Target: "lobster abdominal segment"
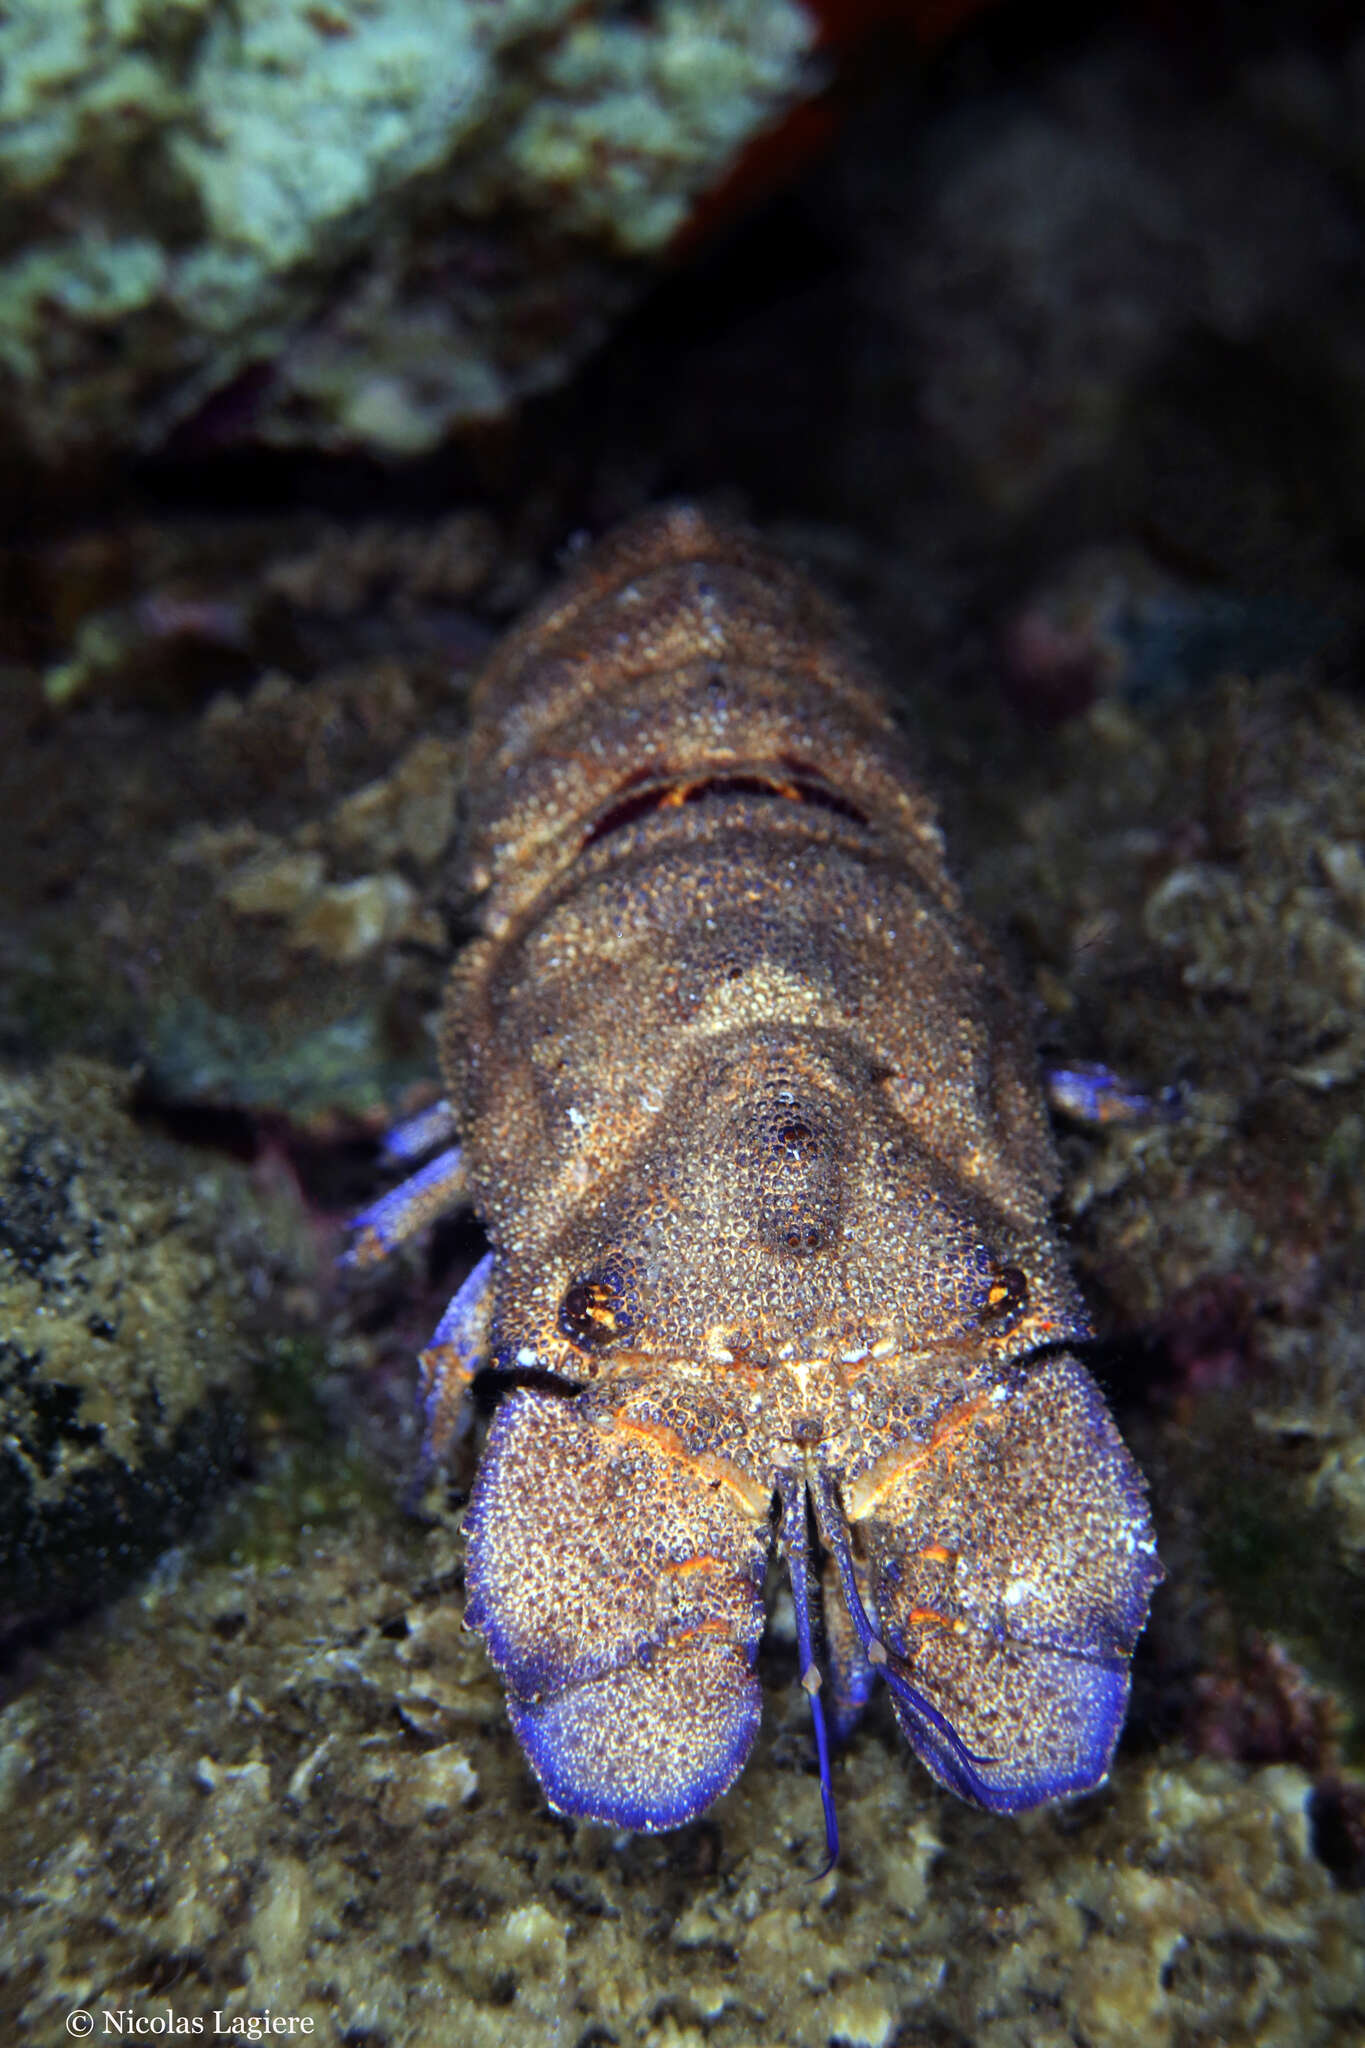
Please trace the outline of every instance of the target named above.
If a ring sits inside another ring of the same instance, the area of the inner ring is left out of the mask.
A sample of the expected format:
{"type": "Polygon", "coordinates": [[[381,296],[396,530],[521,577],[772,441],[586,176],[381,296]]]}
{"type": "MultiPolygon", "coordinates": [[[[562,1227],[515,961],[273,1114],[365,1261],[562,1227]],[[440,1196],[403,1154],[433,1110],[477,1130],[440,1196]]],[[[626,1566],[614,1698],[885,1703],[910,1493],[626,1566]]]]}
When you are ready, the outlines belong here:
{"type": "MultiPolygon", "coordinates": [[[[461,1133],[460,1181],[437,1160],[436,1183],[474,1202],[493,1247],[424,1354],[429,1442],[437,1449],[478,1360],[536,1375],[499,1407],[468,1514],[470,1619],[505,1679],[512,1722],[552,1804],[568,1813],[649,1830],[689,1820],[731,1782],[752,1745],[760,1703],[754,1668],[774,1498],[795,1598],[802,1678],[812,1698],[829,1853],[837,1847],[824,1709],[813,1647],[807,1497],[820,1529],[834,1726],[843,1734],[880,1674],[908,1741],[941,1784],[983,1807],[1012,1812],[1095,1785],[1107,1772],[1127,1701],[1128,1659],[1159,1574],[1143,1486],[1094,1384],[1068,1348],[1088,1327],[1049,1216],[1057,1175],[1027,1036],[1008,983],[950,883],[931,806],[906,769],[890,713],[824,601],[750,539],[677,507],[637,522],[585,561],[496,654],[475,695],[464,885],[478,897],[481,934],[455,962],[441,1026],[449,1122],[433,1121],[434,1143],[461,1133]]],[[[417,1209],[398,1192],[359,1221],[387,1242],[417,1209]]]]}

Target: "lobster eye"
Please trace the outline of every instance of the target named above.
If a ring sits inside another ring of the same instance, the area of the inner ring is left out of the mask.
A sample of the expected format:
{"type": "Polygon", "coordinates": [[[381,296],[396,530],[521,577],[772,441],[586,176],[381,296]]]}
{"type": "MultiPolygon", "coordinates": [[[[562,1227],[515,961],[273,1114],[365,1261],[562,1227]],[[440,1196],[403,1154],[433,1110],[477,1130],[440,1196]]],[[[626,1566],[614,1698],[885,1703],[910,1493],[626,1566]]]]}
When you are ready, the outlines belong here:
{"type": "Polygon", "coordinates": [[[1014,1321],[1028,1306],[1028,1287],[1026,1275],[1018,1266],[1001,1266],[993,1270],[988,1284],[985,1301],[979,1313],[981,1322],[998,1328],[1014,1321]]]}
{"type": "Polygon", "coordinates": [[[566,1290],[560,1304],[557,1318],[560,1331],[576,1346],[591,1350],[599,1349],[635,1330],[636,1318],[621,1274],[616,1268],[602,1268],[577,1280],[566,1290]]]}

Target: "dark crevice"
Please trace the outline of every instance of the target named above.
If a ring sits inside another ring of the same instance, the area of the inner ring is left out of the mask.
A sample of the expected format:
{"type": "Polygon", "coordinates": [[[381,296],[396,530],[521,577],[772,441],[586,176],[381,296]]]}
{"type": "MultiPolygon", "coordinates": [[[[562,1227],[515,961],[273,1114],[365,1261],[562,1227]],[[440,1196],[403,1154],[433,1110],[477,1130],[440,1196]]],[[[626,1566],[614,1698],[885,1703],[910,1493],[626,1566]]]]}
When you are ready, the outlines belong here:
{"type": "Polygon", "coordinates": [[[808,771],[782,768],[768,773],[760,771],[722,771],[694,778],[676,776],[652,782],[647,787],[631,789],[597,817],[584,836],[584,847],[594,845],[659,810],[687,806],[714,798],[747,797],[805,804],[866,826],[868,818],[855,804],[808,771]]]}

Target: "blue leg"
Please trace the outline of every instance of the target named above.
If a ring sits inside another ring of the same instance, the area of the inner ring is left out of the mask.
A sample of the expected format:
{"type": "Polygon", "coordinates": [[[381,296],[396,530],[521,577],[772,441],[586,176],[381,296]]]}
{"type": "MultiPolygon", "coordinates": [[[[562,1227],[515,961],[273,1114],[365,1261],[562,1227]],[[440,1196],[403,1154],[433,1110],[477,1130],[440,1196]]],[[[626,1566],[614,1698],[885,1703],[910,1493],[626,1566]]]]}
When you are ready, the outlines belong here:
{"type": "Polygon", "coordinates": [[[1108,1067],[1098,1063],[1082,1063],[1070,1068],[1049,1068],[1045,1074],[1045,1091],[1051,1108],[1077,1123],[1090,1125],[1131,1124],[1178,1121],[1184,1113],[1182,1091],[1176,1086],[1165,1088],[1158,1097],[1149,1096],[1132,1087],[1108,1067]]]}
{"type": "Polygon", "coordinates": [[[450,1103],[441,1100],[391,1126],[380,1141],[381,1150],[386,1158],[399,1163],[406,1163],[418,1159],[455,1137],[457,1129],[456,1119],[450,1103]]]}
{"type": "Polygon", "coordinates": [[[459,1148],[449,1148],[351,1219],[349,1227],[355,1239],[339,1261],[343,1267],[358,1268],[382,1262],[402,1243],[439,1216],[459,1206],[466,1198],[462,1155],[459,1148]]]}
{"type": "Polygon", "coordinates": [[[783,1471],[777,1476],[782,1509],[781,1537],[791,1579],[801,1668],[801,1682],[810,1699],[815,1733],[826,1832],[827,1862],[819,1876],[825,1876],[838,1859],[839,1839],[833,1795],[827,1733],[820,1694],[821,1676],[813,1654],[810,1623],[809,1557],[805,1484],[793,1472],[783,1471]]]}
{"type": "Polygon", "coordinates": [[[460,1431],[467,1414],[466,1396],[471,1380],[487,1359],[493,1307],[494,1255],[490,1252],[474,1267],[451,1300],[427,1347],[419,1355],[420,1376],[418,1400],[424,1421],[424,1436],[412,1488],[417,1495],[460,1431]]]}

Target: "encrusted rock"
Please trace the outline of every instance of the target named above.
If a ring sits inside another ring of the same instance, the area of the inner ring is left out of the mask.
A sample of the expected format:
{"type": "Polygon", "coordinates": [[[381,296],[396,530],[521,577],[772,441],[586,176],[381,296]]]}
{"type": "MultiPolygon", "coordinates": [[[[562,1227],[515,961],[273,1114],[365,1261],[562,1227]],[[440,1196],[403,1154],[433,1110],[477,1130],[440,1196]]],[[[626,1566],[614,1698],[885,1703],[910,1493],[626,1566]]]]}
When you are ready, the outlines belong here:
{"type": "Polygon", "coordinates": [[[490,418],[562,377],[635,295],[646,257],[663,248],[750,137],[809,89],[804,62],[815,24],[797,0],[695,0],[639,10],[552,0],[264,0],[243,9],[212,0],[136,0],[111,12],[93,0],[19,0],[0,15],[0,431],[45,457],[157,441],[213,400],[225,422],[266,438],[419,453],[461,424],[490,418]]]}
{"type": "Polygon", "coordinates": [[[144,1136],[127,1114],[128,1083],[115,1069],[72,1059],[37,1077],[0,1076],[0,1629],[90,1602],[117,1587],[183,1534],[239,1457],[250,1351],[234,1320],[242,1305],[242,1284],[224,1253],[222,1193],[209,1173],[191,1177],[169,1143],[144,1136]]]}

